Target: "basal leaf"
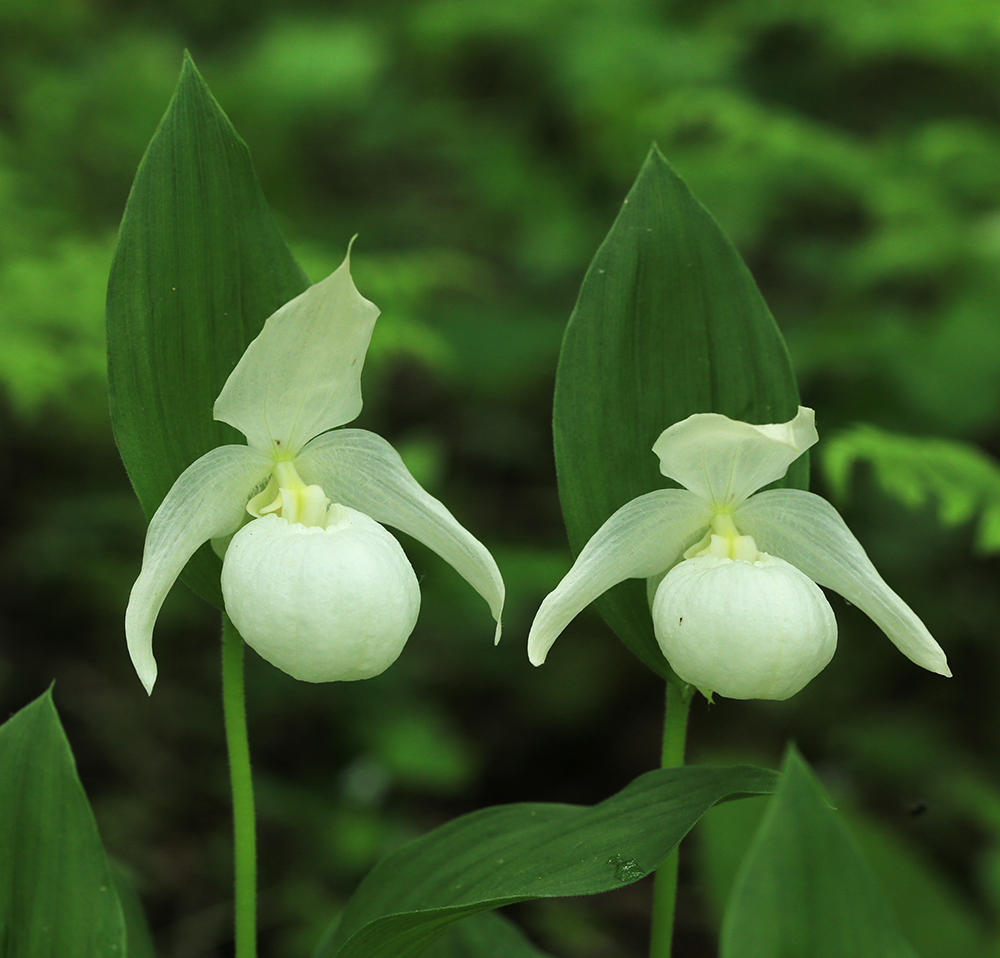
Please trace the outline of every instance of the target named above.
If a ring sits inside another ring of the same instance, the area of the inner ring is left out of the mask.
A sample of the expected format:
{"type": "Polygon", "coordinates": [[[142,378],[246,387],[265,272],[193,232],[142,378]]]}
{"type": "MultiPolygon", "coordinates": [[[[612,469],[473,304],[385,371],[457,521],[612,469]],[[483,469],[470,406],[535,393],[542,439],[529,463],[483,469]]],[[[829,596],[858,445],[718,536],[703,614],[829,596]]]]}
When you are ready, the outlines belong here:
{"type": "Polygon", "coordinates": [[[517,804],[484,809],[455,820],[388,855],[371,871],[350,901],[339,927],[317,958],[410,958],[420,954],[454,923],[470,915],[526,899],[593,894],[639,880],[654,870],[708,808],[722,800],[773,791],[776,773],[755,767],[695,767],[656,770],[641,776],[616,795],[593,807],[550,804],[517,804]]]}
{"type": "MultiPolygon", "coordinates": [[[[212,419],[212,405],[231,370],[270,314],[309,285],[283,241],[256,180],[248,151],[190,60],[186,56],[177,89],[139,167],[125,211],[109,279],[107,305],[108,372],[113,426],[122,458],[147,518],[152,514],[178,475],[197,458],[219,444],[245,441],[234,429],[212,419]]],[[[221,606],[218,560],[205,545],[190,562],[183,578],[202,595],[221,606]]]]}
{"type": "MultiPolygon", "coordinates": [[[[696,412],[717,412],[755,424],[788,421],[796,413],[799,395],[784,342],[745,264],[713,219],[654,146],[616,220],[590,266],[565,334],[556,379],[553,428],[560,497],[571,547],[575,554],[614,511],[635,497],[667,485],[651,448],[664,428],[696,412]]],[[[654,639],[644,582],[629,581],[608,592],[597,604],[610,626],[647,665],[666,677],[671,673],[654,639]]],[[[806,488],[809,464],[805,455],[792,466],[783,484],[806,488]]]]}
{"type": "Polygon", "coordinates": [[[0,953],[6,958],[46,958],[81,955],[103,958],[124,958],[126,951],[125,924],[115,885],[69,746],[48,691],[0,726],[0,953]]]}
{"type": "Polygon", "coordinates": [[[786,755],[781,781],[734,886],[723,922],[720,958],[915,958],[915,954],[904,940],[882,890],[842,820],[829,805],[816,778],[793,748],[786,755]]]}

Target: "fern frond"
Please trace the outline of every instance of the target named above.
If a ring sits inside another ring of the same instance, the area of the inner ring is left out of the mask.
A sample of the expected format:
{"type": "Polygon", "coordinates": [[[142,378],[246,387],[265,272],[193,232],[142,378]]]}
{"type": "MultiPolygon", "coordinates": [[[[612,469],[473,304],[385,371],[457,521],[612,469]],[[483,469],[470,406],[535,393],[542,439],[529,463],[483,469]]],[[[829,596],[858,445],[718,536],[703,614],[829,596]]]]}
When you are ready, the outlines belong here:
{"type": "Polygon", "coordinates": [[[932,500],[936,505],[939,518],[944,526],[956,526],[978,517],[975,546],[984,553],[1000,552],[1000,465],[968,444],[940,439],[904,436],[862,424],[841,432],[825,443],[821,459],[823,472],[835,495],[846,499],[852,470],[858,462],[870,463],[877,482],[886,493],[911,508],[919,508],[932,500]]]}

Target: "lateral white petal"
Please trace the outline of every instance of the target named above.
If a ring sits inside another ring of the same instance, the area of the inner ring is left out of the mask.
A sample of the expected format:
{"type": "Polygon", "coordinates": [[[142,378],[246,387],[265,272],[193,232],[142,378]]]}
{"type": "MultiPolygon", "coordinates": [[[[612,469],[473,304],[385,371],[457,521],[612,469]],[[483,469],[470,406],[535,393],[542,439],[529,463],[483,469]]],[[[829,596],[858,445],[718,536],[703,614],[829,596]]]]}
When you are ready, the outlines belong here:
{"type": "Polygon", "coordinates": [[[153,516],[148,527],[141,570],[131,592],[125,618],[126,636],[132,661],[147,692],[151,692],[158,671],[152,652],[152,632],[160,608],[173,583],[197,548],[207,540],[232,533],[241,523],[250,493],[267,475],[272,464],[269,458],[246,446],[226,445],[212,450],[197,460],[180,475],[153,516]]]}
{"type": "Polygon", "coordinates": [[[951,675],[944,652],[915,613],[882,579],[862,547],[833,506],[821,497],[799,490],[769,490],[752,497],[734,512],[734,520],[742,533],[754,536],[759,549],[790,562],[820,585],[833,589],[867,614],[902,652],[915,663],[933,672],[947,676],[951,675]]]}
{"type": "Polygon", "coordinates": [[[704,499],[687,490],[657,490],[630,501],[614,513],[597,531],[583,548],[570,570],[556,588],[543,601],[531,626],[528,641],[528,656],[533,665],[542,665],[553,643],[573,618],[596,598],[618,583],[630,578],[647,578],[664,572],[678,560],[685,549],[695,541],[711,521],[712,511],[704,499]]]}
{"type": "Polygon", "coordinates": [[[357,429],[344,429],[318,436],[304,448],[296,461],[296,466],[304,482],[320,485],[332,502],[342,504],[413,536],[446,560],[486,600],[497,623],[495,641],[499,641],[505,590],[499,570],[487,548],[460,524],[442,503],[425,491],[411,475],[395,450],[386,440],[371,432],[357,429]]]}
{"type": "Polygon", "coordinates": [[[349,255],[333,274],[309,288],[269,317],[257,338],[252,341],[226,382],[214,406],[214,418],[228,423],[243,432],[249,444],[260,450],[286,452],[292,457],[308,440],[325,431],[355,419],[362,409],[360,378],[365,357],[379,309],[359,294],[350,275],[349,255]]]}
{"type": "Polygon", "coordinates": [[[695,414],[665,430],[653,446],[654,453],[659,457],[661,473],[718,506],[731,506],[741,502],[757,490],[784,475],[792,462],[818,440],[813,410],[800,406],[795,418],[786,423],[758,425],[737,421],[716,413],[695,414]]]}

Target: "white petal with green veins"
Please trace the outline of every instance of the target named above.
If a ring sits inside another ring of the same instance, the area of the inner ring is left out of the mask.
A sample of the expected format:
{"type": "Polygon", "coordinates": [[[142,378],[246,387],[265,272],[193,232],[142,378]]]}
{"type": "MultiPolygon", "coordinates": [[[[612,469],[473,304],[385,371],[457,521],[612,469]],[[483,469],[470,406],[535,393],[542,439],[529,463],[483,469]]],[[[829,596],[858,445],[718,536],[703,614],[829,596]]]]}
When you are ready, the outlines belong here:
{"type": "Polygon", "coordinates": [[[362,409],[360,379],[365,356],[379,309],[359,294],[350,275],[349,252],[341,266],[323,281],[316,283],[269,317],[258,337],[252,341],[226,382],[214,406],[214,418],[228,423],[244,433],[250,446],[290,458],[312,437],[355,419],[362,409]]]}
{"type": "Polygon", "coordinates": [[[607,590],[628,578],[648,578],[664,572],[679,559],[683,551],[708,525],[712,517],[708,504],[695,494],[684,490],[658,490],[632,500],[612,515],[585,545],[572,567],[554,591],[545,598],[535,617],[528,637],[528,656],[533,665],[542,664],[556,638],[582,609],[607,590]]]}
{"type": "Polygon", "coordinates": [[[412,476],[393,447],[378,435],[360,429],[343,429],[321,435],[307,445],[295,462],[303,481],[321,486],[332,502],[341,503],[416,538],[446,560],[486,600],[497,623],[495,640],[499,641],[505,590],[501,575],[489,551],[457,521],[442,503],[427,493],[412,476]]]}
{"type": "Polygon", "coordinates": [[[741,532],[753,536],[760,549],[790,562],[819,584],[837,592],[868,615],[906,656],[922,667],[945,676],[951,675],[945,655],[924,624],[901,598],[886,584],[836,509],[821,497],[799,490],[780,489],[767,491],[749,499],[734,512],[734,519],[741,532]]]}
{"type": "Polygon", "coordinates": [[[152,632],[160,607],[176,579],[198,547],[209,539],[229,535],[238,528],[246,515],[245,507],[251,493],[267,476],[272,464],[269,458],[248,446],[226,445],[212,450],[189,466],[174,483],[151,520],[147,532],[141,571],[132,589],[126,613],[126,636],[132,661],[147,692],[152,690],[157,670],[152,651],[152,632]]]}

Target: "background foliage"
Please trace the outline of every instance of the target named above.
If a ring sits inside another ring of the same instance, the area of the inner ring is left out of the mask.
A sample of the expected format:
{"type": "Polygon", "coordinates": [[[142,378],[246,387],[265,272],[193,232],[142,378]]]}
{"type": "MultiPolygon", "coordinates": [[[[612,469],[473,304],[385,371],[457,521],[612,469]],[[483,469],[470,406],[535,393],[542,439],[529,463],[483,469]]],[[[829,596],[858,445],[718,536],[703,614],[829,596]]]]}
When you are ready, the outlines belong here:
{"type": "MultiPolygon", "coordinates": [[[[535,607],[570,563],[555,492],[550,416],[556,352],[584,273],[654,139],[740,248],[787,338],[805,402],[817,409],[821,437],[854,436],[831,464],[837,502],[887,580],[912,603],[948,652],[956,677],[950,683],[908,665],[865,618],[834,598],[843,640],[834,664],[790,703],[699,703],[692,714],[693,758],[777,762],[790,735],[856,819],[907,928],[924,955],[986,954],[1000,915],[1000,716],[992,684],[1000,666],[994,537],[973,530],[980,508],[993,508],[1000,427],[1000,22],[981,0],[887,4],[875,0],[653,3],[648,0],[429,0],[331,4],[58,0],[44,6],[16,0],[0,6],[0,460],[8,502],[0,546],[0,708],[13,712],[56,681],[55,694],[105,841],[144,897],[162,958],[227,954],[229,841],[215,611],[178,587],[156,631],[161,680],[148,701],[125,655],[121,621],[145,526],[111,441],[103,368],[103,296],[114,236],[137,163],[171,94],[186,46],[251,150],[263,188],[293,249],[315,280],[337,265],[354,231],[356,283],[383,311],[366,368],[363,425],[389,437],[426,484],[495,552],[511,592],[503,644],[495,651],[481,603],[443,563],[409,542],[425,596],[420,624],[398,666],[369,684],[305,687],[253,658],[247,676],[261,818],[263,951],[278,957],[308,954],[332,912],[380,853],[462,811],[505,800],[597,802],[657,762],[662,687],[590,612],[580,617],[541,670],[528,667],[522,642],[535,607]],[[942,450],[913,466],[913,447],[845,431],[859,421],[895,434],[972,443],[987,459],[942,450]]],[[[598,899],[521,905],[515,915],[546,951],[585,958],[643,953],[649,889],[642,883],[598,899]]],[[[685,855],[678,954],[714,953],[718,914],[750,825],[735,805],[711,812],[685,855]]],[[[821,439],[812,488],[828,495],[821,439]]]]}

